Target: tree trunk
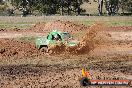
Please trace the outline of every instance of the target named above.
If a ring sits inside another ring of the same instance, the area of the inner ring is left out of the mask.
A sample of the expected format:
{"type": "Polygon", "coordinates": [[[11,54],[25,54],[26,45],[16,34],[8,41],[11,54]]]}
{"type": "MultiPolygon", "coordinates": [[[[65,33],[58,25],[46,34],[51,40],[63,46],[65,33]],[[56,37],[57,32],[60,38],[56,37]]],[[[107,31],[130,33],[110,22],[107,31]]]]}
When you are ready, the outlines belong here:
{"type": "Polygon", "coordinates": [[[98,7],[99,15],[102,15],[103,4],[103,0],[98,0],[98,7]]]}
{"type": "Polygon", "coordinates": [[[77,10],[76,13],[77,11],[76,15],[80,15],[80,11],[81,13],[80,8],[80,2],[78,0],[76,1],[76,5],[77,9],[76,7],[77,10]]]}
{"type": "Polygon", "coordinates": [[[65,1],[61,0],[61,15],[64,15],[64,5],[63,4],[65,3],[63,2],[65,1]]]}
{"type": "Polygon", "coordinates": [[[71,4],[69,0],[68,1],[68,8],[67,6],[68,10],[68,15],[70,15],[70,4],[71,4]]]}

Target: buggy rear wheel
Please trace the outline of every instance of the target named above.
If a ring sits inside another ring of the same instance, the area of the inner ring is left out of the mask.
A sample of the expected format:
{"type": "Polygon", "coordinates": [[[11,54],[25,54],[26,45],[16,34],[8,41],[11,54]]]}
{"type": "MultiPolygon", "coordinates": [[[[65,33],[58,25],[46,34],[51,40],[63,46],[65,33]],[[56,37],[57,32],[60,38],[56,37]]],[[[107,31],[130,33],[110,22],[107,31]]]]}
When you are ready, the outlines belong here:
{"type": "Polygon", "coordinates": [[[40,52],[46,53],[48,49],[48,47],[42,47],[41,49],[40,47],[40,52]]]}

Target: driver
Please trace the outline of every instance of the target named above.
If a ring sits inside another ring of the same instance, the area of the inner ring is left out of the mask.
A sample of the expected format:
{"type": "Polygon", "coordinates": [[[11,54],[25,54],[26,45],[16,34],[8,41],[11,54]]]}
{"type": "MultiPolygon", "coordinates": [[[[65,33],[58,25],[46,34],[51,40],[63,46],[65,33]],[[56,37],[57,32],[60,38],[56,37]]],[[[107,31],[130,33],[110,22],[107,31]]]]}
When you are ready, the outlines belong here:
{"type": "Polygon", "coordinates": [[[60,40],[59,36],[57,34],[55,35],[54,36],[54,40],[58,41],[59,40],[60,40]]]}

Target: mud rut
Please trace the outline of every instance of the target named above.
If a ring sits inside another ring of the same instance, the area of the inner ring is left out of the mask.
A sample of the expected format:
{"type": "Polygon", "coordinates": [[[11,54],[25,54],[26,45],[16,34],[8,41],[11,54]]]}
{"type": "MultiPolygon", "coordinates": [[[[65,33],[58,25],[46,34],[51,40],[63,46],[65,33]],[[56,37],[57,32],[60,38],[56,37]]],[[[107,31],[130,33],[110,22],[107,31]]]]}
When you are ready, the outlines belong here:
{"type": "MultiPolygon", "coordinates": [[[[90,29],[100,29],[101,27],[101,30],[89,32],[85,35],[81,41],[82,42],[84,42],[78,47],[82,47],[88,44],[85,42],[90,40],[87,39],[92,39],[92,41],[90,41],[95,43],[94,49],[86,51],[88,52],[88,53],[77,55],[73,53],[74,55],[67,53],[68,54],[56,55],[58,54],[52,55],[44,55],[44,54],[40,52],[35,48],[33,43],[21,41],[17,41],[11,38],[27,36],[42,36],[46,33],[55,28],[59,27],[61,29],[66,30],[71,33],[76,33],[80,32],[84,33],[89,27],[85,27],[84,25],[77,25],[73,23],[69,22],[64,22],[58,21],[54,23],[51,22],[44,25],[45,24],[40,24],[40,23],[31,28],[30,30],[25,33],[25,30],[13,30],[9,31],[5,30],[2,30],[0,34],[1,38],[9,38],[7,39],[0,39],[0,48],[1,46],[0,53],[0,61],[1,59],[0,65],[1,63],[0,70],[0,87],[3,88],[28,88],[26,87],[32,88],[30,87],[37,88],[49,88],[53,87],[60,88],[60,87],[65,88],[76,88],[80,87],[78,79],[81,77],[81,68],[86,66],[88,71],[89,70],[92,79],[128,79],[132,80],[132,46],[132,37],[131,33],[132,27],[112,27],[105,29],[107,27],[105,27],[101,24],[97,24],[90,29]],[[95,37],[95,34],[91,34],[97,32],[95,37]],[[6,33],[3,36],[2,33],[6,33]],[[10,32],[11,36],[8,34],[10,32]],[[12,37],[13,34],[17,34],[13,36],[12,37]],[[90,34],[94,36],[89,36],[90,34]]],[[[124,86],[122,87],[118,87],[121,88],[130,88],[125,86],[124,86]]],[[[97,86],[95,87],[90,87],[93,88],[101,88],[97,86]]],[[[109,88],[107,86],[103,88],[109,88]]]]}

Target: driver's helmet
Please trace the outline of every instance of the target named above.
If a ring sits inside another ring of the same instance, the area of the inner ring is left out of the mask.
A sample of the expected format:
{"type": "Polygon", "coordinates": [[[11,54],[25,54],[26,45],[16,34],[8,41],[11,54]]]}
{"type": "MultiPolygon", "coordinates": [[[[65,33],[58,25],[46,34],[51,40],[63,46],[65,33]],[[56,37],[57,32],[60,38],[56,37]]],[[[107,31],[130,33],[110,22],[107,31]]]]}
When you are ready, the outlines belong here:
{"type": "Polygon", "coordinates": [[[55,40],[59,40],[59,36],[56,34],[55,33],[54,38],[55,40]]]}
{"type": "Polygon", "coordinates": [[[57,33],[56,35],[54,35],[55,38],[59,38],[58,37],[57,33]]]}

